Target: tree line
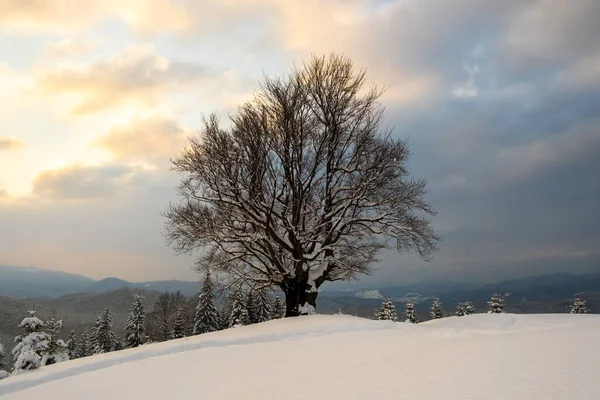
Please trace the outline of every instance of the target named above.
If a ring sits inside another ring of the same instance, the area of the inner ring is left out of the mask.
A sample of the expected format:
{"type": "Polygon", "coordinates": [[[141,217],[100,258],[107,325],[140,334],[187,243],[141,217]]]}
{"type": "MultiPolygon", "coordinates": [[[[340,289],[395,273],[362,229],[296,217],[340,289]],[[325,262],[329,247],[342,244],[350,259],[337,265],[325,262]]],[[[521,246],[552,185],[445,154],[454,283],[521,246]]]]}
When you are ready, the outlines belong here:
{"type": "MultiPolygon", "coordinates": [[[[154,306],[153,311],[146,313],[141,291],[137,292],[130,309],[122,337],[115,333],[112,314],[108,307],[97,317],[93,326],[85,329],[78,337],[73,329],[66,342],[58,338],[63,322],[54,315],[48,321],[43,321],[36,316],[36,311],[31,310],[18,326],[23,330],[23,334],[15,337],[15,346],[11,352],[13,363],[11,373],[16,374],[64,361],[136,347],[152,343],[181,338],[282,318],[285,314],[285,306],[279,295],[271,296],[267,289],[247,289],[239,285],[226,296],[221,307],[216,306],[216,288],[211,276],[207,273],[198,297],[191,300],[186,299],[180,292],[172,293],[166,292],[160,295],[154,306]]],[[[3,358],[7,355],[0,341],[0,370],[4,370],[3,358]]],[[[3,371],[0,375],[0,379],[6,377],[7,373],[3,371]]]]}
{"type": "MultiPolygon", "coordinates": [[[[376,309],[373,315],[373,319],[378,320],[388,320],[396,322],[399,320],[397,310],[391,299],[383,300],[380,308],[376,309]]],[[[503,313],[505,304],[503,294],[499,292],[495,292],[487,303],[489,307],[487,313],[494,314],[503,313]]],[[[438,296],[434,296],[429,312],[431,319],[439,319],[445,316],[443,305],[438,296]]],[[[458,302],[456,308],[455,315],[459,317],[474,314],[476,309],[471,301],[458,302]]],[[[589,311],[586,306],[586,301],[577,296],[570,308],[570,314],[585,314],[589,311]]],[[[405,322],[410,323],[419,323],[413,302],[410,301],[405,304],[405,322]]]]}

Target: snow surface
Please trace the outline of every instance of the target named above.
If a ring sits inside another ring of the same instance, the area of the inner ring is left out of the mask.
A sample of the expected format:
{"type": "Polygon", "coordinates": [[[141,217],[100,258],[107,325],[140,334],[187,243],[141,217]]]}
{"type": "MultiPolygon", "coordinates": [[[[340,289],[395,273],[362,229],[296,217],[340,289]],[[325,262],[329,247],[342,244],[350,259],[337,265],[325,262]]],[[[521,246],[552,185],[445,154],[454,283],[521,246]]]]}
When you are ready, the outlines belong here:
{"type": "Polygon", "coordinates": [[[318,315],[279,320],[60,363],[0,381],[0,394],[3,400],[20,400],[42,398],[46,400],[85,399],[175,399],[341,399],[345,400],[398,399],[446,400],[569,399],[600,399],[600,383],[596,373],[600,368],[600,315],[547,315],[476,314],[471,316],[445,318],[420,324],[410,324],[369,320],[341,315],[328,316],[318,315]]]}

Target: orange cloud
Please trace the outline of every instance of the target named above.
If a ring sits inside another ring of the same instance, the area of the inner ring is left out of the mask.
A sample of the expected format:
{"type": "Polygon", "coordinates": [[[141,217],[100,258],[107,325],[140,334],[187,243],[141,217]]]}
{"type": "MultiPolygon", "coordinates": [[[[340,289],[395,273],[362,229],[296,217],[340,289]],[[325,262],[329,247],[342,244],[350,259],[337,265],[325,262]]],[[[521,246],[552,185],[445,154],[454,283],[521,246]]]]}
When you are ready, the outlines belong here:
{"type": "Polygon", "coordinates": [[[89,53],[94,47],[95,43],[91,41],[87,41],[78,39],[63,39],[49,45],[45,50],[44,53],[46,57],[51,58],[61,58],[81,54],[89,53]]]}
{"type": "Polygon", "coordinates": [[[23,142],[21,140],[11,137],[0,137],[0,151],[5,150],[10,150],[23,146],[23,142]]]}
{"type": "Polygon", "coordinates": [[[129,162],[147,162],[160,165],[168,163],[170,158],[182,151],[186,140],[186,131],[175,121],[159,117],[132,120],[129,124],[116,126],[112,128],[105,134],[94,141],[91,146],[107,150],[116,159],[129,162]]]}
{"type": "Polygon", "coordinates": [[[86,65],[63,68],[43,74],[39,80],[39,85],[44,94],[51,95],[70,95],[74,101],[71,113],[77,115],[91,113],[113,107],[121,107],[125,105],[140,105],[148,107],[158,103],[166,89],[182,88],[207,76],[208,71],[206,67],[198,64],[183,62],[172,62],[165,58],[154,54],[152,46],[138,46],[127,49],[124,53],[114,57],[99,60],[86,65]]]}
{"type": "Polygon", "coordinates": [[[114,0],[79,0],[75,1],[65,0],[2,0],[0,4],[0,27],[24,33],[62,32],[72,29],[78,29],[90,26],[104,18],[117,18],[137,30],[146,31],[163,30],[167,29],[174,30],[186,29],[189,25],[189,18],[182,6],[171,0],[153,0],[151,6],[145,0],[130,0],[126,1],[114,0]]]}

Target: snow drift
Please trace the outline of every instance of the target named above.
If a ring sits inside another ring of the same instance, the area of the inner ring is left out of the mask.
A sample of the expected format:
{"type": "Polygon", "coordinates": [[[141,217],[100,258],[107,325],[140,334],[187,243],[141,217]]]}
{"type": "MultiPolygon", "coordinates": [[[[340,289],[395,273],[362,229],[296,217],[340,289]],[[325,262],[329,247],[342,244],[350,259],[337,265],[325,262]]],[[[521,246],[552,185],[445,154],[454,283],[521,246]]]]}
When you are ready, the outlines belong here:
{"type": "Polygon", "coordinates": [[[600,383],[596,376],[600,366],[600,315],[537,315],[479,314],[466,317],[451,317],[416,325],[383,321],[374,321],[348,316],[309,316],[275,321],[61,363],[0,381],[0,396],[7,400],[43,399],[162,399],[168,396],[173,399],[203,398],[208,399],[362,399],[487,399],[599,399],[600,383]]]}

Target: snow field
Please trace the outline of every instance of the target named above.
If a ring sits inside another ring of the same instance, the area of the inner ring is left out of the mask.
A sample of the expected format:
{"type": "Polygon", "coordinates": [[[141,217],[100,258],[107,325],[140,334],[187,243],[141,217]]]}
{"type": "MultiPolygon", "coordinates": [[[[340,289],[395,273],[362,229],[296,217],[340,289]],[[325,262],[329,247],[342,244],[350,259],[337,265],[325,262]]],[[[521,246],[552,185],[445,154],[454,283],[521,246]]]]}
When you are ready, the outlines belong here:
{"type": "Polygon", "coordinates": [[[536,315],[478,314],[473,316],[444,318],[417,325],[384,321],[374,321],[348,316],[311,316],[279,320],[61,363],[0,381],[0,395],[9,400],[38,398],[53,399],[161,399],[167,396],[173,399],[201,398],[216,399],[342,399],[346,400],[403,399],[486,399],[600,399],[600,383],[596,376],[600,366],[600,315],[536,315]]]}

